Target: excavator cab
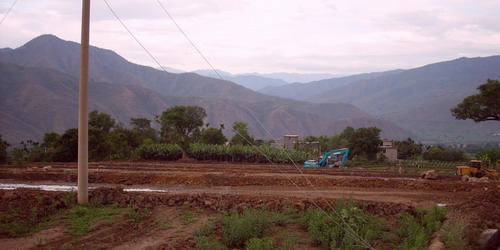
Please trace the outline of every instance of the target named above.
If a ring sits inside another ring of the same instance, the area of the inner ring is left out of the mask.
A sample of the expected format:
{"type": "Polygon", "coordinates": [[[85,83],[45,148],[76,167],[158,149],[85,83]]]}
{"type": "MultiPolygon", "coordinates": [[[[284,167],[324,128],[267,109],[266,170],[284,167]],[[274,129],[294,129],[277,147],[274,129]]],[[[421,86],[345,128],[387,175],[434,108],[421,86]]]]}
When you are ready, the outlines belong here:
{"type": "Polygon", "coordinates": [[[458,166],[457,168],[456,175],[462,176],[466,176],[480,178],[485,176],[489,178],[494,180],[498,180],[499,179],[499,175],[496,171],[491,169],[487,169],[482,166],[482,161],[478,160],[471,160],[468,165],[469,166],[458,166]]]}
{"type": "Polygon", "coordinates": [[[480,168],[481,170],[482,163],[481,161],[475,160],[471,160],[468,165],[469,167],[474,168],[479,170],[480,168]]]}

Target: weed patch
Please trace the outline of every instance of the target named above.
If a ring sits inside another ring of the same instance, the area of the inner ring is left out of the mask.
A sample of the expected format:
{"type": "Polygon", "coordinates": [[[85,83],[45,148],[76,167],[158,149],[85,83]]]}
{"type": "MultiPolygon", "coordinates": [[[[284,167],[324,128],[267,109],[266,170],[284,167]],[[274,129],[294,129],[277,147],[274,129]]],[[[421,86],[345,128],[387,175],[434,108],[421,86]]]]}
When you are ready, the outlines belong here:
{"type": "Polygon", "coordinates": [[[274,249],[275,240],[273,238],[267,237],[265,238],[253,238],[247,241],[245,245],[247,250],[270,250],[274,249]]]}
{"type": "Polygon", "coordinates": [[[400,234],[402,238],[402,244],[401,248],[410,250],[417,249],[425,249],[430,236],[441,227],[442,220],[444,221],[446,213],[446,209],[435,206],[428,211],[422,210],[417,210],[417,214],[415,217],[409,214],[403,214],[401,222],[400,234]]]}
{"type": "Polygon", "coordinates": [[[70,229],[70,234],[79,235],[84,235],[94,230],[99,224],[112,225],[115,219],[120,213],[120,209],[116,206],[90,207],[74,206],[71,210],[69,214],[66,219],[66,223],[70,229]]]}
{"type": "Polygon", "coordinates": [[[376,233],[376,231],[370,220],[369,216],[356,206],[351,202],[338,199],[335,205],[335,211],[329,212],[326,215],[324,211],[317,209],[308,210],[304,219],[306,227],[314,242],[319,245],[326,248],[333,249],[339,248],[346,249],[350,249],[362,247],[366,247],[371,239],[376,233]]]}
{"type": "Polygon", "coordinates": [[[212,235],[214,233],[216,225],[215,224],[213,221],[210,221],[205,224],[199,227],[195,232],[195,234],[197,237],[208,236],[212,235]]]}
{"type": "Polygon", "coordinates": [[[446,249],[462,249],[466,250],[468,249],[472,249],[468,242],[467,231],[467,222],[463,217],[459,217],[453,219],[450,223],[443,228],[443,239],[446,249]]]}
{"type": "MultiPolygon", "coordinates": [[[[38,206],[34,206],[30,209],[29,213],[22,214],[19,208],[14,208],[14,204],[9,204],[8,210],[4,213],[0,213],[0,235],[6,235],[10,237],[22,237],[39,231],[51,225],[51,221],[54,216],[50,214],[49,215],[41,216],[39,214],[38,206]]],[[[43,196],[38,196],[34,198],[37,200],[37,204],[41,204],[43,201],[43,196]]]]}
{"type": "Polygon", "coordinates": [[[226,246],[233,247],[243,247],[246,241],[252,238],[257,238],[261,237],[268,223],[263,211],[253,210],[246,210],[242,215],[237,214],[227,215],[222,218],[223,241],[226,246]]]}
{"type": "Polygon", "coordinates": [[[220,241],[215,238],[211,237],[202,236],[197,238],[196,248],[202,250],[225,250],[227,249],[220,241]]]}

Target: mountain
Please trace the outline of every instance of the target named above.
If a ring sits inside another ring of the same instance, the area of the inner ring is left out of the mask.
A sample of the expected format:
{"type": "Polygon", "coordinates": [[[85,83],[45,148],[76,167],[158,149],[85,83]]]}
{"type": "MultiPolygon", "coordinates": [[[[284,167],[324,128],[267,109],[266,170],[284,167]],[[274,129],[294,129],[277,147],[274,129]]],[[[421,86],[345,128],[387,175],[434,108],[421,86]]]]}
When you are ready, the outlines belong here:
{"type": "Polygon", "coordinates": [[[314,73],[310,74],[291,73],[285,72],[278,72],[276,73],[269,73],[265,74],[253,73],[249,73],[251,74],[269,78],[280,79],[285,81],[289,83],[306,83],[320,80],[341,77],[345,75],[333,74],[319,74],[321,73],[315,74],[314,73]]]}
{"type": "Polygon", "coordinates": [[[393,70],[391,71],[361,74],[330,79],[319,80],[307,83],[295,83],[284,86],[280,86],[276,87],[271,86],[260,89],[259,92],[266,94],[287,98],[291,98],[299,100],[309,100],[311,96],[325,92],[331,89],[347,85],[355,82],[360,80],[376,78],[380,76],[393,74],[401,72],[403,70],[393,70]]]}
{"type": "Polygon", "coordinates": [[[478,140],[479,138],[495,140],[491,134],[500,132],[497,122],[491,122],[475,123],[471,121],[456,121],[449,110],[464,99],[464,97],[477,93],[477,86],[486,82],[487,79],[499,79],[500,65],[500,56],[489,56],[491,57],[461,58],[450,61],[437,63],[371,79],[361,80],[342,87],[335,88],[309,97],[316,102],[345,102],[350,103],[367,111],[372,114],[388,119],[426,140],[438,140],[443,141],[478,140]]]}
{"type": "MultiPolygon", "coordinates": [[[[268,86],[281,86],[289,84],[289,83],[283,80],[279,79],[272,78],[251,74],[240,74],[234,75],[228,72],[220,71],[218,70],[219,75],[224,79],[235,83],[255,91],[268,86]]],[[[213,78],[220,79],[214,72],[213,70],[198,70],[193,72],[201,75],[213,78]]]]}
{"type": "MultiPolygon", "coordinates": [[[[250,131],[259,138],[267,139],[271,137],[259,122],[262,118],[264,126],[269,127],[273,135],[279,137],[283,134],[316,135],[339,133],[345,126],[360,127],[378,125],[383,131],[383,137],[400,138],[408,136],[408,132],[385,120],[377,118],[350,104],[342,103],[330,103],[320,104],[275,97],[255,92],[231,82],[205,77],[192,73],[174,74],[131,63],[111,50],[90,47],[90,68],[91,86],[103,86],[96,91],[92,101],[95,109],[111,114],[119,121],[127,124],[129,118],[138,117],[151,118],[173,105],[198,105],[206,107],[210,124],[224,123],[231,124],[235,121],[243,121],[249,123],[250,131]]],[[[1,125],[0,132],[40,137],[43,132],[55,131],[59,132],[73,126],[76,118],[72,118],[76,96],[67,92],[54,94],[52,84],[56,85],[75,83],[79,72],[79,47],[77,43],[62,40],[52,35],[43,35],[32,40],[19,48],[0,50],[0,61],[5,62],[0,83],[2,87],[1,125]],[[10,71],[12,64],[16,64],[20,69],[10,71]],[[55,110],[55,113],[44,114],[43,110],[55,110]],[[66,79],[59,82],[52,80],[41,81],[44,79],[66,79]],[[21,89],[17,89],[11,85],[25,86],[21,89]],[[28,74],[32,70],[38,72],[28,74]],[[31,119],[32,116],[40,119],[31,119]]]]}
{"type": "MultiPolygon", "coordinates": [[[[303,135],[318,135],[339,133],[347,126],[364,126],[375,125],[386,128],[387,133],[402,136],[407,135],[400,128],[386,121],[362,116],[355,118],[345,118],[346,114],[342,112],[338,113],[339,119],[334,119],[297,110],[287,105],[268,102],[254,103],[243,103],[230,100],[193,97],[179,97],[162,95],[153,90],[138,86],[91,81],[89,87],[89,110],[99,110],[110,114],[118,121],[124,124],[128,124],[131,118],[143,117],[153,120],[154,116],[175,105],[197,105],[206,108],[208,122],[216,127],[221,123],[229,125],[237,121],[243,121],[249,124],[250,132],[260,138],[271,138],[266,132],[261,123],[275,136],[279,138],[284,134],[295,133],[303,135]]],[[[13,64],[0,62],[0,132],[7,141],[14,143],[29,139],[41,140],[44,133],[52,131],[62,133],[67,129],[77,126],[78,102],[78,78],[52,69],[27,67],[13,64]]],[[[230,129],[225,129],[226,136],[232,136],[230,129]]],[[[348,108],[350,104],[339,104],[348,108]]]]}
{"type": "MultiPolygon", "coordinates": [[[[262,94],[251,90],[229,81],[206,77],[193,73],[175,74],[157,70],[153,68],[132,63],[112,51],[90,46],[90,78],[95,81],[125,84],[146,87],[165,95],[176,96],[196,96],[210,98],[221,98],[241,102],[264,102],[270,104],[277,104],[286,105],[305,113],[310,113],[334,119],[365,117],[371,119],[379,119],[351,105],[333,103],[323,104],[316,104],[262,94]],[[344,114],[339,117],[339,113],[344,114]]],[[[51,68],[75,76],[79,76],[79,44],[74,42],[62,40],[52,35],[42,35],[30,41],[17,49],[0,53],[0,61],[27,66],[51,68]]]]}

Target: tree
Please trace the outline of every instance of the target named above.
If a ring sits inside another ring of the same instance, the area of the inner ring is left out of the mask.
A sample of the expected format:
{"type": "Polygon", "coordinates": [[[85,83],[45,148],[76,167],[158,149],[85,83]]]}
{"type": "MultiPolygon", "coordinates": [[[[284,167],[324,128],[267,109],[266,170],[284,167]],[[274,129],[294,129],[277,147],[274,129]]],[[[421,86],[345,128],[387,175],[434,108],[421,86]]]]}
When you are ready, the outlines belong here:
{"type": "Polygon", "coordinates": [[[252,145],[254,144],[254,140],[253,136],[249,135],[247,124],[248,123],[242,122],[234,122],[232,127],[233,131],[235,131],[236,134],[231,138],[230,144],[233,145],[252,145]]]}
{"type": "Polygon", "coordinates": [[[99,113],[99,111],[95,110],[94,110],[89,113],[88,117],[89,129],[93,128],[101,131],[108,132],[113,128],[116,126],[116,122],[109,114],[105,113],[99,113]]]}
{"type": "Polygon", "coordinates": [[[330,137],[327,143],[329,149],[338,149],[348,147],[349,141],[351,137],[355,130],[352,127],[348,126],[339,134],[330,137]]]}
{"type": "Polygon", "coordinates": [[[465,161],[468,159],[462,151],[447,149],[442,148],[444,147],[438,146],[431,146],[429,147],[428,147],[426,152],[423,153],[423,157],[425,160],[434,161],[446,161],[450,162],[465,161]]]}
{"type": "Polygon", "coordinates": [[[2,139],[2,135],[0,133],[0,163],[6,163],[7,161],[7,148],[11,145],[8,142],[2,139]]]}
{"type": "Polygon", "coordinates": [[[397,156],[398,159],[408,159],[412,157],[421,155],[422,153],[422,144],[417,144],[410,138],[405,139],[407,140],[401,141],[395,141],[395,145],[398,149],[397,156]]]}
{"type": "Polygon", "coordinates": [[[74,128],[66,130],[64,134],[62,134],[58,144],[52,157],[52,161],[61,162],[68,162],[77,161],[78,151],[78,129],[74,128]]]}
{"type": "Polygon", "coordinates": [[[496,80],[487,79],[487,83],[480,85],[477,89],[481,92],[478,94],[472,95],[466,98],[460,103],[455,107],[451,109],[452,115],[457,119],[465,120],[467,119],[471,119],[477,122],[492,120],[500,121],[500,82],[496,80]]]}
{"type": "Polygon", "coordinates": [[[196,106],[175,106],[168,109],[162,113],[159,119],[162,127],[161,132],[164,139],[169,142],[179,143],[183,146],[187,146],[190,140],[190,136],[197,130],[199,131],[199,128],[204,125],[203,119],[207,116],[205,111],[202,107],[196,106]]]}
{"type": "Polygon", "coordinates": [[[202,131],[200,135],[200,142],[206,144],[212,144],[221,145],[225,144],[227,140],[226,138],[219,129],[211,128],[207,128],[202,131]]]}
{"type": "Polygon", "coordinates": [[[151,120],[144,118],[131,118],[132,130],[128,131],[124,131],[127,135],[128,144],[131,146],[136,147],[140,146],[145,140],[155,142],[157,141],[157,131],[151,127],[151,120]]]}
{"type": "Polygon", "coordinates": [[[380,138],[380,134],[381,130],[376,127],[369,127],[367,128],[360,128],[354,131],[350,137],[348,145],[350,149],[350,155],[355,156],[362,156],[366,158],[371,161],[375,160],[377,156],[377,153],[381,150],[379,145],[383,142],[380,138]]]}
{"type": "Polygon", "coordinates": [[[131,118],[131,120],[130,124],[132,125],[132,129],[137,130],[144,130],[151,129],[151,120],[144,118],[131,118]]]}

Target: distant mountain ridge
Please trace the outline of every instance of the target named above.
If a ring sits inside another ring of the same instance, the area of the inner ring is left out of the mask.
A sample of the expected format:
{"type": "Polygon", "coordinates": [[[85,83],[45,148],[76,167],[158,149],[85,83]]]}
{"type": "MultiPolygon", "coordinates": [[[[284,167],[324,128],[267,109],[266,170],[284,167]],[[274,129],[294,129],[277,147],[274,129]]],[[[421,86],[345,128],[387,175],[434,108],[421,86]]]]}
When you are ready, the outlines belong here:
{"type": "MultiPolygon", "coordinates": [[[[155,115],[174,105],[200,105],[207,109],[210,124],[226,123],[226,127],[236,121],[243,121],[249,123],[250,131],[259,138],[270,139],[269,135],[256,119],[260,121],[279,139],[283,134],[318,135],[339,133],[347,126],[360,127],[377,125],[383,129],[384,136],[392,138],[406,137],[410,134],[390,122],[374,117],[350,104],[340,103],[317,104],[275,97],[258,93],[230,82],[201,76],[193,73],[175,74],[160,71],[152,68],[131,63],[112,51],[94,47],[90,47],[90,76],[92,80],[91,86],[100,86],[98,91],[91,89],[91,107],[109,113],[119,121],[127,125],[130,118],[139,117],[151,118],[155,115]]],[[[1,67],[0,86],[2,91],[0,132],[17,140],[23,136],[38,138],[45,132],[55,131],[60,132],[76,124],[76,103],[77,97],[74,91],[77,85],[79,44],[62,40],[52,35],[43,35],[14,50],[1,50],[0,55],[1,67]]]]}
{"type": "Polygon", "coordinates": [[[460,102],[467,96],[477,93],[476,87],[486,82],[487,79],[500,79],[500,56],[489,56],[491,57],[461,58],[450,61],[431,64],[425,66],[375,78],[358,81],[345,86],[331,89],[310,97],[310,100],[317,102],[347,102],[355,105],[375,115],[392,121],[426,140],[436,139],[445,140],[462,140],[467,137],[469,141],[481,137],[485,140],[490,139],[500,141],[500,137],[493,138],[492,134],[500,132],[500,128],[496,122],[475,123],[471,121],[459,121],[454,119],[451,114],[450,109],[460,102]]]}
{"type": "Polygon", "coordinates": [[[260,89],[259,92],[270,95],[277,96],[285,98],[291,98],[299,100],[309,100],[312,96],[323,93],[331,89],[344,86],[358,81],[360,80],[376,78],[380,76],[393,74],[398,73],[404,70],[392,70],[392,71],[369,73],[355,75],[336,78],[320,80],[307,83],[294,83],[289,85],[283,86],[271,86],[260,89]]]}

